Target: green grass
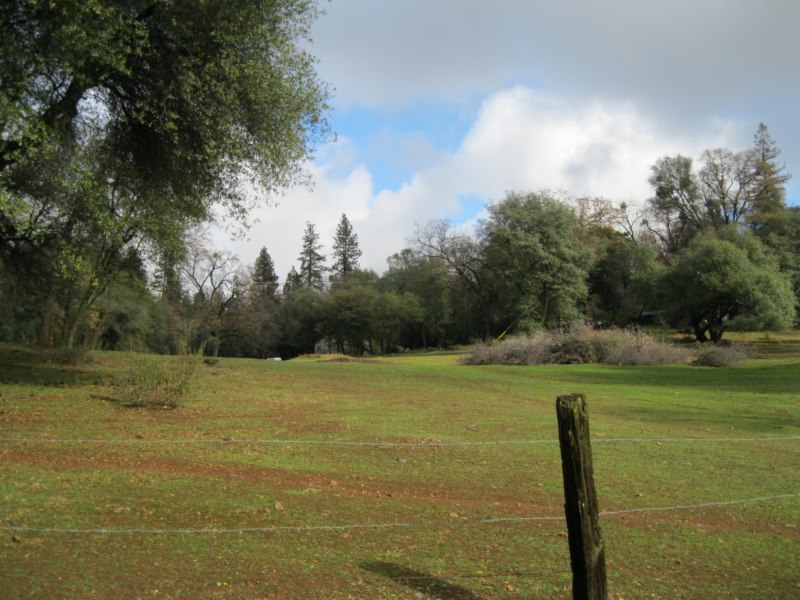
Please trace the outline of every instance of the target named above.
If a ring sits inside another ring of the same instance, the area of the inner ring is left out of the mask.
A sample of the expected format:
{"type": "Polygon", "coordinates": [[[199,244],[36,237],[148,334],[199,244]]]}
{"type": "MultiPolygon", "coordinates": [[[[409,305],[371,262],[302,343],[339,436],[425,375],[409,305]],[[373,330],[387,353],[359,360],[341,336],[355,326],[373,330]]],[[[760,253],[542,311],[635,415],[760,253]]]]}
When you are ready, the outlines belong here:
{"type": "MultiPolygon", "coordinates": [[[[80,533],[2,530],[0,541],[0,597],[233,598],[570,598],[569,558],[564,520],[480,523],[488,519],[563,515],[563,496],[554,404],[558,394],[581,392],[588,396],[598,494],[602,511],[677,506],[800,493],[800,440],[719,442],[666,441],[675,438],[800,437],[800,335],[735,334],[761,357],[732,368],[596,366],[472,367],[457,365],[459,353],[408,354],[372,362],[334,361],[324,356],[281,362],[224,359],[202,368],[197,393],[176,410],[125,409],[116,402],[126,371],[125,354],[97,353],[90,364],[73,366],[51,363],[24,349],[0,346],[0,438],[134,440],[126,444],[0,443],[0,526],[7,528],[197,530],[407,523],[417,526],[376,529],[281,530],[234,533],[80,533]],[[402,447],[304,445],[298,441],[473,442],[548,440],[545,444],[402,447]],[[287,440],[279,444],[154,444],[147,440],[287,440]],[[603,443],[616,438],[659,438],[665,441],[603,443]]],[[[611,515],[603,517],[611,598],[791,598],[800,595],[800,497],[692,509],[611,515]]]]}

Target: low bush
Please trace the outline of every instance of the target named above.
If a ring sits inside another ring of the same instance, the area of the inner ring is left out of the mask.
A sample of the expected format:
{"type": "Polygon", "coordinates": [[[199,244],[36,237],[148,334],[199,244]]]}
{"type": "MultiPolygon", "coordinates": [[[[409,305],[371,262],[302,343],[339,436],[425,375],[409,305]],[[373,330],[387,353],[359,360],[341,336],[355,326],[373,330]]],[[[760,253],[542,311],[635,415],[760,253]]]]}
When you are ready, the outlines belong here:
{"type": "Polygon", "coordinates": [[[202,360],[202,351],[195,353],[188,353],[177,358],[130,352],[130,369],[122,382],[120,404],[130,408],[157,408],[170,409],[177,408],[185,396],[192,390],[197,378],[197,369],[202,360]]]}
{"type": "Polygon", "coordinates": [[[496,364],[513,365],[597,363],[631,365],[679,364],[688,362],[692,352],[669,342],[655,339],[641,332],[617,330],[593,330],[586,327],[578,327],[565,332],[542,332],[529,336],[515,336],[499,342],[480,346],[462,361],[465,365],[496,364]]]}
{"type": "Polygon", "coordinates": [[[717,344],[704,347],[692,363],[695,366],[719,367],[734,366],[740,364],[748,358],[748,352],[744,347],[736,344],[717,344]]]}

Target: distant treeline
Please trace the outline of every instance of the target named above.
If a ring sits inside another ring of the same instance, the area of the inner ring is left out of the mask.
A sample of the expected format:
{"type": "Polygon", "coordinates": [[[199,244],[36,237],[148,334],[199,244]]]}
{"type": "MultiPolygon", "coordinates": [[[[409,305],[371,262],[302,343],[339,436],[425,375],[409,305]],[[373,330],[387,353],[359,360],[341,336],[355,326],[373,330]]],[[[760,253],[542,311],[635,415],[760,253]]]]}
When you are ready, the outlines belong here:
{"type": "MultiPolygon", "coordinates": [[[[213,355],[253,357],[290,356],[322,349],[357,354],[462,344],[508,334],[587,323],[597,327],[658,323],[690,328],[699,341],[718,341],[727,328],[778,329],[791,327],[800,295],[800,208],[785,206],[784,185],[788,177],[765,126],[758,128],[754,148],[739,153],[721,149],[706,151],[697,172],[689,157],[662,157],[651,169],[652,196],[638,213],[599,197],[570,198],[546,192],[508,193],[502,201],[487,206],[488,215],[473,232],[462,231],[446,221],[432,221],[413,232],[414,245],[388,257],[388,269],[381,275],[361,269],[358,237],[346,215],[340,217],[330,256],[325,256],[314,223],[307,223],[297,262],[281,284],[268,251],[263,247],[254,264],[245,268],[229,253],[211,248],[199,230],[193,230],[149,265],[131,246],[126,268],[119,267],[98,299],[74,313],[68,295],[29,296],[4,269],[3,301],[7,311],[0,334],[3,340],[117,349],[135,347],[169,354],[202,344],[213,355]]],[[[63,281],[82,280],[84,273],[62,273],[63,281]]]]}

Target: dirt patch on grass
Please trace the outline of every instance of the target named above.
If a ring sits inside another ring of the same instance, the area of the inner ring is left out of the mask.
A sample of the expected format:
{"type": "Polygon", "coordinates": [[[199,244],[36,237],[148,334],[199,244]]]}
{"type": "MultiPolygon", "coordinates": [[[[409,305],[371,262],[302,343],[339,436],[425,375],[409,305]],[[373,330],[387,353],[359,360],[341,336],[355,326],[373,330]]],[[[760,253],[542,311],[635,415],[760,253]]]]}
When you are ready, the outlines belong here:
{"type": "Polygon", "coordinates": [[[3,462],[8,465],[16,463],[28,466],[37,466],[83,472],[106,471],[163,477],[207,478],[226,481],[251,483],[255,485],[268,485],[287,490],[312,490],[328,493],[334,497],[352,496],[357,497],[391,498],[456,507],[469,512],[478,511],[495,514],[500,513],[511,516],[538,516],[561,514],[561,496],[542,491],[536,493],[542,497],[532,498],[528,492],[520,490],[518,497],[499,494],[481,495],[470,489],[463,489],[434,484],[415,482],[404,483],[365,476],[343,476],[339,473],[303,473],[291,470],[234,464],[215,464],[204,461],[179,460],[149,455],[104,452],[100,454],[90,449],[73,449],[68,453],[51,449],[8,449],[2,453],[3,462]]]}

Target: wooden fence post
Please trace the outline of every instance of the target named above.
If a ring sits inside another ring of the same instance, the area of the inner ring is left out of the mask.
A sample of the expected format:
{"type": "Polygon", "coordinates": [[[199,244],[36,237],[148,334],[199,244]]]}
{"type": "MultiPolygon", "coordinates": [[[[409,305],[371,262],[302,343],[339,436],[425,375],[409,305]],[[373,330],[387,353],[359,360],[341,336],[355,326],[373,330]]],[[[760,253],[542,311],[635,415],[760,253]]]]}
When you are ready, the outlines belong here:
{"type": "Polygon", "coordinates": [[[594,484],[587,408],[584,395],[558,396],[556,405],[564,482],[566,515],[573,582],[573,600],[607,600],[605,559],[605,549],[598,521],[598,508],[594,484]]]}

